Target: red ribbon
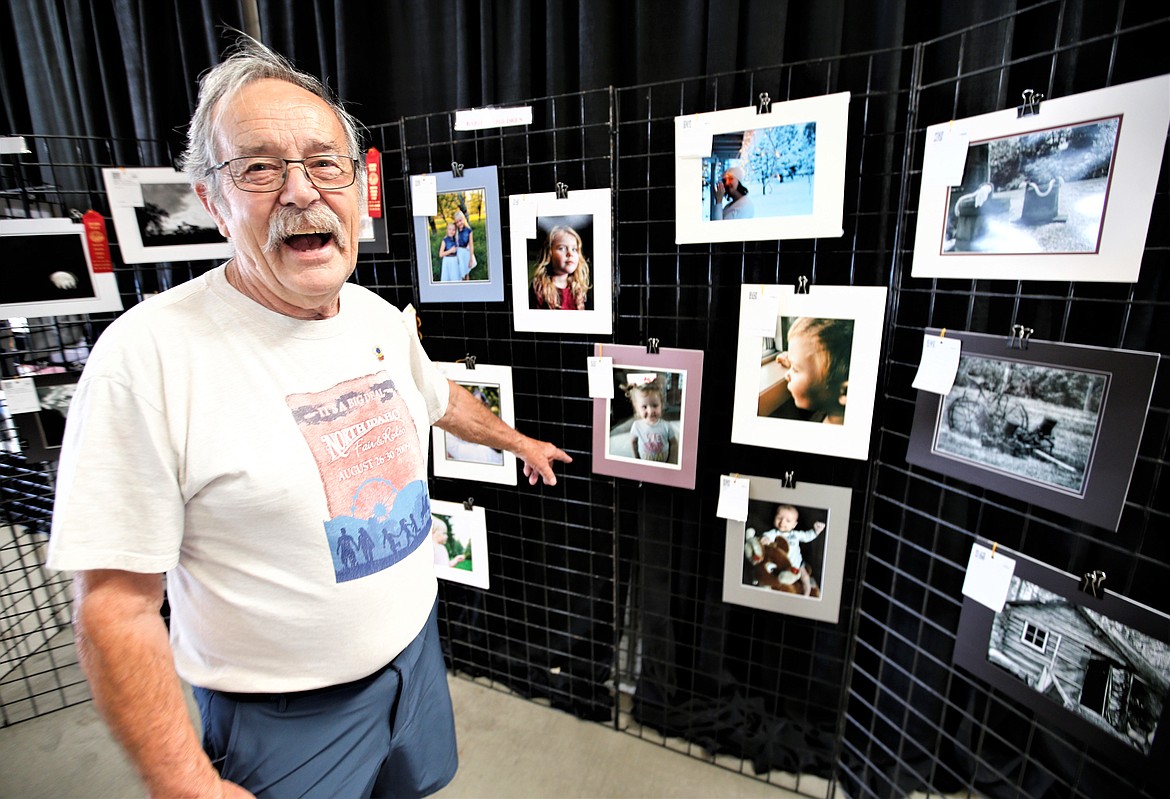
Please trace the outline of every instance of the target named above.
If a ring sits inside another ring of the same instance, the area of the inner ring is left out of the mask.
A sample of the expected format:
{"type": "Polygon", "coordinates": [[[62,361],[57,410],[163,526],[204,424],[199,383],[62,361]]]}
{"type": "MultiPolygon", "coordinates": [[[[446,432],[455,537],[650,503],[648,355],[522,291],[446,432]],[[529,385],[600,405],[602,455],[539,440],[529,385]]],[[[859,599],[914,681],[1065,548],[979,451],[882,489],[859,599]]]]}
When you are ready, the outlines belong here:
{"type": "Polygon", "coordinates": [[[367,193],[368,215],[372,218],[382,218],[382,194],[381,189],[382,175],[380,165],[380,154],[378,150],[371,147],[367,153],[366,165],[367,175],[367,193]]]}
{"type": "Polygon", "coordinates": [[[103,216],[92,208],[83,215],[82,220],[85,230],[85,238],[90,257],[93,273],[113,273],[113,266],[106,227],[103,216]]]}

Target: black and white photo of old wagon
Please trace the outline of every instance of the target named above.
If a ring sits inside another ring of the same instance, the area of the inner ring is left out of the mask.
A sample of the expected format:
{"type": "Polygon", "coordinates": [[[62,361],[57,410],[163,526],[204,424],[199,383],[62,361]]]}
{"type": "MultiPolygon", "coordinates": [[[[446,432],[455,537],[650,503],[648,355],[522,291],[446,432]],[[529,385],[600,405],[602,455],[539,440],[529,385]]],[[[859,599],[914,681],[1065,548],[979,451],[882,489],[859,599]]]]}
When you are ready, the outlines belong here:
{"type": "Polygon", "coordinates": [[[1017,576],[1012,579],[1005,606],[993,619],[987,650],[987,660],[1031,688],[1143,754],[1149,754],[1170,683],[1170,648],[1167,644],[1017,576]]]}
{"type": "Polygon", "coordinates": [[[1008,359],[962,355],[953,389],[947,397],[934,444],[935,451],[978,464],[1022,480],[1081,494],[1096,441],[1108,379],[1108,374],[1008,359]]]}

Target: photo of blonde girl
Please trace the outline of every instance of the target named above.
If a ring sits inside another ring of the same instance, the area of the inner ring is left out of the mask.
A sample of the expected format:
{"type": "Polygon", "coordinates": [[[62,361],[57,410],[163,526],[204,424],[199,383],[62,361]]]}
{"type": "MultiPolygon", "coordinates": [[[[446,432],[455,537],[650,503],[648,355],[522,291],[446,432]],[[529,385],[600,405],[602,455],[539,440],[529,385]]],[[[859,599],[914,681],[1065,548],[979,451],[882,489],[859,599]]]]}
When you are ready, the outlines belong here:
{"type": "MultiPolygon", "coordinates": [[[[548,226],[532,271],[529,296],[529,308],[535,310],[588,310],[591,306],[591,293],[590,270],[583,236],[572,225],[559,223],[548,226]]],[[[561,221],[556,218],[543,218],[538,220],[538,226],[544,228],[546,223],[561,221]]]]}

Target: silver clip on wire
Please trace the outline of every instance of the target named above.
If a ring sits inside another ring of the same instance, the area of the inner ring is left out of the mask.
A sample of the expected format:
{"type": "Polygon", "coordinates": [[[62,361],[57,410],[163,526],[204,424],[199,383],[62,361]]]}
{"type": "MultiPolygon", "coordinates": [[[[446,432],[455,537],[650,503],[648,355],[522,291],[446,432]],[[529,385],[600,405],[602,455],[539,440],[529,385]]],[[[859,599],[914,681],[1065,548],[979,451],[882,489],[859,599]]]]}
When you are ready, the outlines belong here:
{"type": "Polygon", "coordinates": [[[1028,349],[1028,344],[1030,337],[1035,329],[1019,324],[1012,325],[1012,334],[1009,343],[1009,349],[1018,349],[1023,350],[1028,349]]]}
{"type": "Polygon", "coordinates": [[[1017,117],[1020,117],[1039,114],[1041,101],[1044,99],[1044,95],[1036,92],[1031,89],[1026,89],[1022,93],[1023,104],[1017,107],[1017,117]]]}
{"type": "Polygon", "coordinates": [[[1101,599],[1104,591],[1103,584],[1106,578],[1106,572],[1099,570],[1094,570],[1083,575],[1080,585],[1080,590],[1090,594],[1096,599],[1101,599]]]}

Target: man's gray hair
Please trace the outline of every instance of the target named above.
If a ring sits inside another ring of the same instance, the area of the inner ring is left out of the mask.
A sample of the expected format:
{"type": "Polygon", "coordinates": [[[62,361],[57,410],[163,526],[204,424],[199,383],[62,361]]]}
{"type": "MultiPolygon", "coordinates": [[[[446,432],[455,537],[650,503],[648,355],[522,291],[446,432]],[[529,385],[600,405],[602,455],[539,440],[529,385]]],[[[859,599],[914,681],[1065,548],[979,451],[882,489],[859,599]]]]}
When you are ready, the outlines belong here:
{"type": "MultiPolygon", "coordinates": [[[[347,153],[342,153],[359,159],[359,170],[364,165],[360,163],[359,122],[346,111],[327,86],[315,77],[297,69],[285,58],[251,37],[242,34],[226,59],[206,72],[200,79],[199,101],[188,130],[188,143],[179,163],[192,185],[205,183],[215,201],[221,196],[218,170],[209,172],[220,160],[215,151],[215,131],[218,120],[223,111],[223,104],[250,83],[265,79],[281,80],[306,90],[323,100],[334,112],[345,133],[347,153]]],[[[360,173],[358,179],[364,190],[364,182],[360,173]]]]}

